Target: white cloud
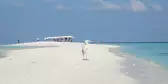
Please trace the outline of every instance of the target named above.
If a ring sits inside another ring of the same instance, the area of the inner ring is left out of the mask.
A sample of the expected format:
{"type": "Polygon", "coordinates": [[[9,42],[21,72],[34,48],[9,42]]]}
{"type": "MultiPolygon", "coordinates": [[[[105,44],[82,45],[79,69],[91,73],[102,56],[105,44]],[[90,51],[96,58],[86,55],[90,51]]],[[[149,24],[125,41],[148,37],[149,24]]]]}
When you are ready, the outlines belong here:
{"type": "Polygon", "coordinates": [[[119,4],[113,3],[109,1],[101,0],[96,0],[92,1],[94,2],[94,7],[93,5],[92,10],[93,8],[98,10],[99,9],[105,9],[120,10],[122,9],[127,10],[131,10],[136,12],[140,11],[144,11],[147,10],[147,9],[144,4],[145,3],[143,3],[139,0],[128,0],[130,4],[122,3],[124,4],[119,4]]]}
{"type": "Polygon", "coordinates": [[[145,3],[143,3],[139,0],[130,0],[131,6],[133,10],[133,11],[137,12],[138,11],[143,11],[147,10],[146,6],[143,4],[145,3]]]}
{"type": "Polygon", "coordinates": [[[152,4],[151,6],[154,10],[158,11],[163,9],[162,8],[160,5],[156,4],[152,4]]]}
{"type": "Polygon", "coordinates": [[[53,5],[56,10],[70,10],[70,7],[68,7],[64,5],[59,3],[58,0],[44,0],[45,3],[50,3],[50,5],[53,5]]]}
{"type": "MultiPolygon", "coordinates": [[[[158,10],[162,10],[162,7],[160,5],[156,4],[152,4],[152,6],[149,2],[148,4],[141,0],[127,0],[127,2],[123,2],[122,4],[120,0],[120,3],[112,2],[114,1],[112,0],[90,0],[91,2],[91,6],[88,8],[84,7],[81,9],[94,10],[124,10],[137,12],[141,12],[150,10],[150,8],[148,7],[150,7],[155,10],[158,11],[158,10]]],[[[58,3],[57,2],[57,0],[43,0],[46,2],[50,2],[54,4],[55,6],[55,9],[58,10],[67,10],[71,9],[71,8],[58,3]],[[57,5],[55,5],[56,3],[57,5]]]]}
{"type": "Polygon", "coordinates": [[[114,10],[120,10],[121,8],[121,6],[117,4],[112,3],[107,1],[101,0],[95,0],[94,1],[93,0],[94,6],[91,7],[91,10],[107,10],[105,9],[111,10],[109,9],[114,10]]]}
{"type": "Polygon", "coordinates": [[[102,8],[109,9],[117,9],[117,10],[122,8],[119,6],[119,5],[105,1],[101,0],[99,0],[100,4],[101,4],[102,8]]]}
{"type": "Polygon", "coordinates": [[[121,3],[119,4],[111,2],[113,1],[98,0],[92,0],[92,7],[91,5],[90,10],[108,10],[106,9],[110,10],[108,9],[115,10],[122,10],[120,9],[125,10],[137,12],[140,12],[149,10],[148,6],[150,6],[155,10],[161,10],[162,8],[160,5],[156,4],[151,4],[153,5],[147,4],[146,4],[140,0],[128,0],[128,3],[121,3]]]}

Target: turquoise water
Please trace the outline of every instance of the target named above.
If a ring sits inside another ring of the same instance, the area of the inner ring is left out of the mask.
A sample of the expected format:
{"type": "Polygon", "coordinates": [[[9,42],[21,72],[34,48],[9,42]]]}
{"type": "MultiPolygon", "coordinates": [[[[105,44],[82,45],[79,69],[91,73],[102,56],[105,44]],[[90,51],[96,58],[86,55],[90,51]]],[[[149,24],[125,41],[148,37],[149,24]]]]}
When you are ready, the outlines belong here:
{"type": "Polygon", "coordinates": [[[130,54],[135,56],[139,58],[145,59],[146,60],[150,60],[154,62],[163,66],[168,67],[168,43],[105,43],[108,44],[112,44],[119,45],[121,46],[121,50],[122,52],[130,54]]]}

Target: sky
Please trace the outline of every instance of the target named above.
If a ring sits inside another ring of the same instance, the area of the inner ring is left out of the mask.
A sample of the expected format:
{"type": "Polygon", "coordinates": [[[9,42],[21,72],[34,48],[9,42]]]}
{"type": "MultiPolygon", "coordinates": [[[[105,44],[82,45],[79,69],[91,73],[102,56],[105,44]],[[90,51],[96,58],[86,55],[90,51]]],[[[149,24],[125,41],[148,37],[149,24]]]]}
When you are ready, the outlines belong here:
{"type": "Polygon", "coordinates": [[[121,41],[119,42],[134,41],[168,41],[167,34],[168,28],[168,9],[167,0],[0,0],[0,44],[16,43],[18,39],[22,42],[35,41],[39,37],[42,41],[44,37],[52,36],[71,35],[76,37],[74,41],[82,41],[87,39],[90,40],[95,40],[116,42],[121,41]]]}

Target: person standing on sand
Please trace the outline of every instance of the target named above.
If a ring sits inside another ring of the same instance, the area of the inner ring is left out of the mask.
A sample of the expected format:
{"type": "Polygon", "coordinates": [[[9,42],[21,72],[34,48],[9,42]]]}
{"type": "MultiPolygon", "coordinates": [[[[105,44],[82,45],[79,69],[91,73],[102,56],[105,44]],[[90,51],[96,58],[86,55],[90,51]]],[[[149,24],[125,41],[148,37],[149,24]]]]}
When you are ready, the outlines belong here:
{"type": "Polygon", "coordinates": [[[20,40],[18,40],[18,43],[20,43],[20,40]]]}

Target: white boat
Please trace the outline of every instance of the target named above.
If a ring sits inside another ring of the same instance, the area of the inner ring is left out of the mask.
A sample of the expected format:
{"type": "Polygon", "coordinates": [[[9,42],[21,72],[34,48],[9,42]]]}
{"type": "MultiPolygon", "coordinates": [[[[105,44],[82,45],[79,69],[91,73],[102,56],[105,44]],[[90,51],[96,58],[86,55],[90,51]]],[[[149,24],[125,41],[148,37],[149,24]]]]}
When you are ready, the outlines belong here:
{"type": "Polygon", "coordinates": [[[72,42],[72,39],[76,38],[72,36],[56,36],[54,37],[48,37],[44,38],[44,40],[49,41],[64,42],[72,42]]]}

